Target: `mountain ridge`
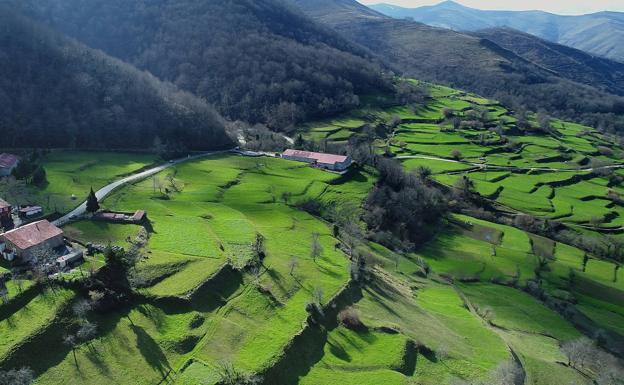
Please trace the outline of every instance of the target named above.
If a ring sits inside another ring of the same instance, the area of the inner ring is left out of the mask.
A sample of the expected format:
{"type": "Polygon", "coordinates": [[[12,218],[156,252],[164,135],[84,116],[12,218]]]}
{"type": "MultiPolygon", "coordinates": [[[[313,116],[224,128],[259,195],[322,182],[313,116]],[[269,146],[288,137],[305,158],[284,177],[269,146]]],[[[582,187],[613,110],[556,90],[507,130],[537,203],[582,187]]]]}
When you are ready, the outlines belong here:
{"type": "Polygon", "coordinates": [[[573,47],[593,54],[622,62],[624,57],[624,13],[611,11],[605,11],[582,15],[560,15],[539,10],[527,11],[481,10],[468,7],[449,0],[432,6],[426,6],[415,8],[409,8],[381,3],[369,6],[374,10],[389,16],[397,18],[408,18],[434,26],[461,31],[475,31],[483,29],[504,26],[528,33],[553,42],[573,47]]]}

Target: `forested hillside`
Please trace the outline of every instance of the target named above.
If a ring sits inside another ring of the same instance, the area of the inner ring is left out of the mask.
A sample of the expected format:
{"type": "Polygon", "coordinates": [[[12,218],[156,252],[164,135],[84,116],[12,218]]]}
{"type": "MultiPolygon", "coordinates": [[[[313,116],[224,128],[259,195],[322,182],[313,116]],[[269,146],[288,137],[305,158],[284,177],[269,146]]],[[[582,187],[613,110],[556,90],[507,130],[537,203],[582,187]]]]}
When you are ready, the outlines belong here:
{"type": "Polygon", "coordinates": [[[618,95],[624,95],[624,63],[598,57],[570,47],[547,41],[535,36],[509,28],[492,28],[474,32],[474,35],[494,42],[498,45],[513,52],[519,56],[551,71],[558,75],[584,84],[593,86],[618,95]]]}
{"type": "Polygon", "coordinates": [[[150,148],[157,136],[163,144],[194,149],[222,148],[230,143],[225,133],[223,119],[206,103],[126,64],[81,45],[15,14],[2,5],[0,12],[0,109],[0,147],[150,148]]]}
{"type": "Polygon", "coordinates": [[[381,56],[405,74],[419,79],[442,83],[496,98],[515,108],[522,106],[534,110],[544,110],[556,116],[606,128],[624,128],[624,99],[592,87],[584,85],[567,78],[562,74],[556,74],[519,56],[489,40],[445,29],[431,27],[414,21],[393,19],[376,12],[352,0],[291,0],[310,16],[329,26],[381,56]]]}
{"type": "Polygon", "coordinates": [[[274,128],[286,128],[308,116],[330,115],[359,105],[359,95],[375,90],[379,91],[388,87],[381,75],[380,67],[369,60],[369,55],[362,49],[315,23],[276,0],[253,1],[249,0],[234,1],[164,0],[152,1],[98,0],[86,2],[78,0],[27,1],[31,13],[49,22],[55,27],[87,44],[133,64],[200,96],[215,104],[226,117],[254,122],[267,122],[274,128]]]}

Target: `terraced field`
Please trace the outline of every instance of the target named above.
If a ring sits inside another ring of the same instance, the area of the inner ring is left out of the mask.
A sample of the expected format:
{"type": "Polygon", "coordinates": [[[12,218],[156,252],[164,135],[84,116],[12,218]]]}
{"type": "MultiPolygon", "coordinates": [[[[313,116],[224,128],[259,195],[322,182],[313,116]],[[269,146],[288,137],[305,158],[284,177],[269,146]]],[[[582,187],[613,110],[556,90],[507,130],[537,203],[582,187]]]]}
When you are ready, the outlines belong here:
{"type": "MultiPolygon", "coordinates": [[[[415,110],[405,107],[389,107],[384,109],[366,108],[340,119],[310,124],[304,127],[310,138],[339,142],[330,136],[323,136],[319,126],[334,127],[349,131],[353,135],[366,136],[370,126],[383,124],[394,118],[400,122],[388,139],[377,138],[376,143],[381,150],[387,147],[409,170],[423,165],[430,168],[439,182],[452,187],[464,174],[473,180],[477,192],[510,209],[587,228],[592,232],[595,226],[602,230],[622,230],[624,212],[616,197],[624,192],[620,184],[624,164],[621,160],[624,150],[613,140],[591,128],[554,119],[550,123],[550,134],[535,129],[529,134],[519,132],[512,113],[496,102],[443,87],[431,86],[431,97],[426,106],[415,110]],[[453,126],[452,118],[466,122],[457,128],[453,126]]],[[[529,115],[529,124],[537,128],[536,115],[529,115]]]]}
{"type": "MultiPolygon", "coordinates": [[[[163,195],[153,184],[167,176],[161,175],[121,190],[102,203],[109,208],[124,210],[146,209],[151,220],[151,236],[145,252],[147,259],[136,267],[144,282],[141,290],[146,302],[128,310],[105,316],[93,316],[102,337],[61,357],[42,359],[41,367],[52,360],[60,360],[43,371],[37,383],[61,383],[77,377],[91,384],[116,382],[123,383],[128,377],[139,378],[138,383],[153,384],[164,376],[175,377],[179,383],[217,382],[221,362],[228,361],[240,371],[256,372],[271,366],[291,339],[300,331],[307,317],[306,306],[316,290],[325,304],[345,287],[349,279],[348,259],[335,246],[336,242],[327,224],[291,206],[311,197],[328,202],[361,201],[372,185],[373,178],[365,172],[357,172],[347,181],[332,174],[280,159],[221,156],[180,166],[176,171],[175,182],[179,191],[163,195]],[[252,274],[243,270],[253,253],[254,243],[259,235],[263,237],[266,256],[261,271],[252,274]],[[312,260],[310,247],[314,233],[318,234],[323,251],[320,257],[312,260]],[[296,259],[296,269],[290,264],[296,259]]],[[[111,225],[82,221],[68,226],[67,230],[86,240],[121,244],[136,233],[135,226],[111,225]]]]}
{"type": "MultiPolygon", "coordinates": [[[[614,263],[565,244],[513,227],[453,212],[433,239],[409,252],[399,254],[369,240],[357,249],[367,260],[367,274],[358,283],[352,279],[352,262],[342,250],[332,224],[299,208],[312,198],[329,207],[360,206],[375,182],[375,170],[362,167],[341,176],[282,159],[216,155],[205,159],[188,162],[116,191],[101,204],[108,209],[126,211],[147,210],[149,222],[146,226],[104,224],[84,219],[65,226],[66,235],[81,241],[127,247],[140,233],[150,235],[132,277],[137,297],[123,308],[107,313],[88,312],[88,321],[98,326],[95,338],[87,343],[64,345],[67,333],[77,328],[71,306],[86,294],[33,280],[8,281],[6,303],[0,304],[0,334],[4,335],[0,363],[0,370],[27,364],[37,372],[37,384],[79,383],[98,384],[161,384],[194,385],[240,383],[285,384],[454,384],[464,381],[495,383],[492,377],[500,366],[512,362],[520,365],[525,384],[542,385],[592,384],[597,375],[569,366],[561,346],[595,330],[617,345],[624,334],[624,279],[614,263]],[[321,303],[321,316],[310,315],[310,303],[321,303]],[[310,248],[317,238],[321,253],[313,258],[310,248]],[[264,257],[259,268],[252,267],[260,248],[264,257]]],[[[507,215],[533,214],[602,240],[608,230],[619,239],[621,206],[615,198],[622,188],[617,178],[624,170],[603,168],[607,164],[619,165],[620,147],[593,129],[553,120],[551,134],[518,135],[515,116],[497,102],[443,87],[432,87],[430,103],[415,110],[403,106],[367,108],[330,121],[310,123],[305,126],[305,138],[345,144],[351,137],[369,138],[380,152],[391,152],[409,170],[426,165],[431,171],[431,181],[454,191],[458,178],[469,176],[480,196],[507,215]],[[455,128],[447,121],[451,115],[465,120],[485,115],[491,123],[455,128]],[[370,128],[398,117],[402,120],[390,134],[381,137],[370,128]]],[[[53,154],[58,164],[52,167],[50,187],[61,195],[104,183],[151,161],[148,157],[98,155],[100,163],[86,165],[71,184],[71,164],[84,155],[53,154]]],[[[81,269],[58,279],[77,278],[105,264],[100,255],[90,258],[81,269]]]]}

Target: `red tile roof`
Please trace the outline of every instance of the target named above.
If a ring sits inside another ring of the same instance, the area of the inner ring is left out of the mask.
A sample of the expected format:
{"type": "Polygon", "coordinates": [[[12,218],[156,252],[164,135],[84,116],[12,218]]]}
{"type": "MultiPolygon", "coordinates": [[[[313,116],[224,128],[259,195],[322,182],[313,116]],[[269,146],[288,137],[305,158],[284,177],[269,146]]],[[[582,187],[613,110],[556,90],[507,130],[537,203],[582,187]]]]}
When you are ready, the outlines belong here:
{"type": "Polygon", "coordinates": [[[0,153],[0,168],[11,168],[15,166],[16,166],[19,161],[19,157],[15,155],[6,153],[2,153],[1,155],[0,153]]]}
{"type": "Polygon", "coordinates": [[[10,231],[5,233],[0,236],[13,244],[21,250],[25,250],[63,234],[62,230],[52,224],[46,220],[35,222],[10,231]]]}
{"type": "Polygon", "coordinates": [[[288,149],[282,154],[285,156],[304,158],[314,160],[319,163],[328,164],[332,164],[345,162],[348,159],[347,156],[338,155],[321,153],[288,149]]]}
{"type": "Polygon", "coordinates": [[[146,212],[143,210],[137,210],[134,215],[133,218],[134,221],[143,221],[146,215],[146,212]]]}
{"type": "Polygon", "coordinates": [[[11,205],[7,202],[0,198],[0,209],[3,209],[11,207],[11,205]]]}

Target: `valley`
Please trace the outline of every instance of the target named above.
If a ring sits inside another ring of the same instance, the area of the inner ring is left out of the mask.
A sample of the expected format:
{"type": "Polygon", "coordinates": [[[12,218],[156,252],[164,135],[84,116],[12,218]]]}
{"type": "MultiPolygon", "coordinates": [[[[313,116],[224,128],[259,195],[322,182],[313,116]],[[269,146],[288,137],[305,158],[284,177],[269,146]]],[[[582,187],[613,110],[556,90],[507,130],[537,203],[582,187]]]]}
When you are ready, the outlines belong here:
{"type": "MultiPolygon", "coordinates": [[[[617,41],[610,38],[587,52],[499,24],[462,29],[445,22],[484,23],[484,14],[449,2],[422,10],[426,20],[404,18],[412,11],[385,5],[367,7],[356,0],[19,0],[0,2],[0,248],[0,385],[329,385],[624,385],[624,64],[617,62],[617,41]],[[611,59],[594,55],[607,50],[611,59]]],[[[593,44],[604,35],[602,22],[586,42],[593,44]]],[[[558,15],[533,25],[560,26],[558,15]]]]}

